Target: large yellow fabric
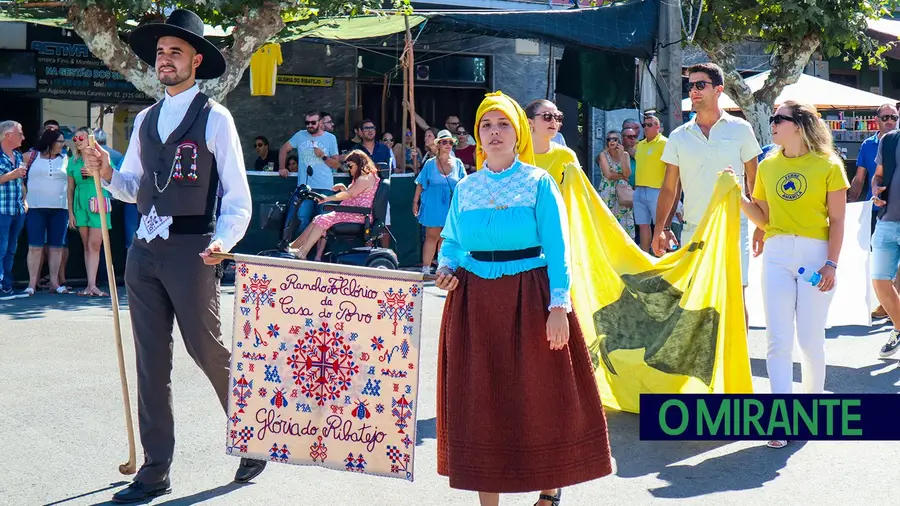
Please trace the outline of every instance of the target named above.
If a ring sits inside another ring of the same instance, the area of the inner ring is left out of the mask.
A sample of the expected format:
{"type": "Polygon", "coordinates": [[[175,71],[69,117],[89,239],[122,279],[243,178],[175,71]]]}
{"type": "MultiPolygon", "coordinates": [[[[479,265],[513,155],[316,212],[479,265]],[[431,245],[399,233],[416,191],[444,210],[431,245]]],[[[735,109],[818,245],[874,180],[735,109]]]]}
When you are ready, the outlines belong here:
{"type": "Polygon", "coordinates": [[[561,187],[569,218],[573,306],[589,348],[602,401],[607,408],[638,413],[640,393],[753,393],[743,309],[740,252],[740,189],[734,176],[726,173],[719,176],[710,205],[693,238],[694,242],[658,260],[643,253],[620,225],[591,186],[583,172],[570,166],[561,187]]]}
{"type": "Polygon", "coordinates": [[[474,132],[476,143],[476,169],[480,170],[484,166],[485,155],[480,137],[480,121],[486,112],[501,111],[509,118],[517,134],[517,140],[516,149],[521,162],[534,165],[534,157],[532,135],[526,114],[517,101],[499,91],[486,94],[477,111],[474,132]]]}
{"type": "Polygon", "coordinates": [[[274,43],[270,43],[262,46],[252,55],[250,62],[250,68],[251,74],[250,78],[251,96],[274,96],[277,72],[277,66],[282,64],[282,56],[280,44],[274,43]]]}
{"type": "Polygon", "coordinates": [[[755,199],[767,202],[769,209],[769,222],[766,228],[765,239],[780,234],[795,235],[828,241],[829,233],[827,193],[849,188],[849,181],[840,160],[835,156],[828,156],[813,152],[794,158],[786,158],[780,150],[763,160],[758,169],[753,194],[755,199]]]}
{"type": "Polygon", "coordinates": [[[564,146],[551,141],[550,148],[546,153],[534,155],[535,159],[535,165],[547,171],[560,186],[562,184],[565,167],[571,164],[580,168],[580,164],[574,151],[564,146]]]}

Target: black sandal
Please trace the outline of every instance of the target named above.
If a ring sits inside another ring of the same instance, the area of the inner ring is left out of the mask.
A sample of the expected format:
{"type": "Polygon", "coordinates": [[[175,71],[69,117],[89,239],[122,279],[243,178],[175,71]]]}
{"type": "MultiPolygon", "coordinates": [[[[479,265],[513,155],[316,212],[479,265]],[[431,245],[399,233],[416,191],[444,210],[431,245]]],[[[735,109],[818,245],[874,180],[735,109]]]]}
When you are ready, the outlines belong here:
{"type": "MultiPolygon", "coordinates": [[[[545,494],[540,494],[538,503],[540,500],[549,501],[552,506],[560,506],[560,503],[562,488],[557,488],[557,492],[554,496],[550,496],[545,494]]],[[[538,506],[537,501],[534,506],[538,506]]]]}

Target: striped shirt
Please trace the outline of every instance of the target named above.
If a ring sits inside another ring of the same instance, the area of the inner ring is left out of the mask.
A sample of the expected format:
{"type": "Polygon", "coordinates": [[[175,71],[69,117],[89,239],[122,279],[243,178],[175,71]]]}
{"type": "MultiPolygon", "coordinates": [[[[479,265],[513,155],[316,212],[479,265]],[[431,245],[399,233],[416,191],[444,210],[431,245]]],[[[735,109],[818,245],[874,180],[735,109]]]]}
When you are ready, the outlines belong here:
{"type": "MultiPolygon", "coordinates": [[[[24,187],[22,178],[16,178],[0,185],[0,214],[9,215],[17,215],[25,213],[24,200],[24,187]]],[[[19,167],[24,162],[20,152],[14,151],[14,160],[11,160],[6,153],[0,150],[0,176],[6,175],[19,167]]]]}

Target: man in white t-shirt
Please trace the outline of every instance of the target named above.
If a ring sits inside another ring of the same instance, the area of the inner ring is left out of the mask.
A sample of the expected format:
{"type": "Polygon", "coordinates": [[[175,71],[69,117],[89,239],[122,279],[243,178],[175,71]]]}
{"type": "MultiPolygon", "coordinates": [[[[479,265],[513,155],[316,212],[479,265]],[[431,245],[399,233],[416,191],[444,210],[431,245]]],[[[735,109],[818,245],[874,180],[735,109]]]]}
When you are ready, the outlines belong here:
{"type": "MultiPolygon", "coordinates": [[[[749,123],[720,109],[718,102],[724,88],[724,76],[720,67],[712,63],[701,63],[689,67],[689,93],[696,116],[672,132],[662,156],[662,161],[667,164],[665,179],[658,198],[656,222],[657,230],[652,245],[655,255],[661,255],[670,249],[668,245],[676,243],[670,227],[674,209],[682,187],[684,192],[684,219],[681,242],[688,245],[710,202],[719,173],[730,166],[737,176],[745,193],[751,195],[758,165],[757,156],[762,152],[749,123]]],[[[750,246],[748,236],[748,224],[746,216],[741,213],[741,251],[742,283],[745,289],[748,284],[750,246]]],[[[754,239],[754,250],[761,246],[761,236],[754,239]]]]}
{"type": "MultiPolygon", "coordinates": [[[[279,152],[279,174],[283,177],[288,177],[286,158],[293,149],[297,150],[298,161],[297,184],[306,184],[315,192],[328,196],[334,193],[332,189],[334,185],[333,170],[340,166],[337,140],[333,134],[320,128],[319,124],[321,117],[319,112],[307,112],[305,116],[305,130],[299,130],[281,148],[279,152]]],[[[299,232],[305,229],[317,212],[316,203],[308,200],[303,202],[298,210],[299,232]]]]}

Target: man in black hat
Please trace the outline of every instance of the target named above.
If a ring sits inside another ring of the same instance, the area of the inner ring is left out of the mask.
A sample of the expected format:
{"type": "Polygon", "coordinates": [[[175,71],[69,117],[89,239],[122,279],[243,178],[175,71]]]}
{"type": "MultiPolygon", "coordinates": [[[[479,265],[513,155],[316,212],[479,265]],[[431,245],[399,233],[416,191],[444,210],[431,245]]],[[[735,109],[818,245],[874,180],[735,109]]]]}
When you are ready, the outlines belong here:
{"type": "MultiPolygon", "coordinates": [[[[224,409],[228,398],[230,352],[221,342],[219,312],[219,278],[212,252],[227,252],[244,236],[251,217],[251,199],[238,135],[229,110],[199,92],[195,79],[214,79],[224,74],[226,63],[220,51],[203,37],[204,22],[194,13],[175,9],[164,24],[146,24],[135,29],[128,40],[136,55],[155,68],[160,82],[167,86],[165,98],[137,115],[128,149],[118,172],[111,169],[108,152],[98,145],[84,156],[87,168],[100,174],[103,183],[118,200],[137,203],[141,218],[135,239],[127,257],[125,277],[134,336],[138,386],[139,427],[145,460],[131,485],[113,496],[114,502],[135,502],[171,492],[169,474],[174,448],[174,432],[171,385],[173,323],[177,320],[187,351],[211,381],[224,409]],[[217,190],[222,185],[221,215],[216,218],[217,190]]],[[[234,481],[247,483],[265,468],[266,461],[242,459],[234,481]]]]}

